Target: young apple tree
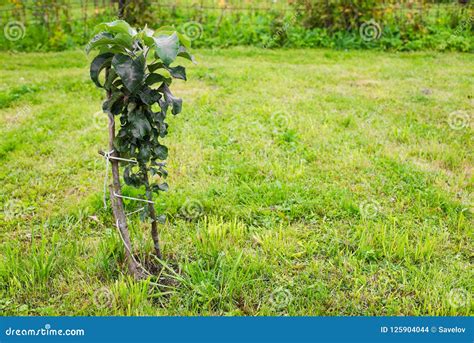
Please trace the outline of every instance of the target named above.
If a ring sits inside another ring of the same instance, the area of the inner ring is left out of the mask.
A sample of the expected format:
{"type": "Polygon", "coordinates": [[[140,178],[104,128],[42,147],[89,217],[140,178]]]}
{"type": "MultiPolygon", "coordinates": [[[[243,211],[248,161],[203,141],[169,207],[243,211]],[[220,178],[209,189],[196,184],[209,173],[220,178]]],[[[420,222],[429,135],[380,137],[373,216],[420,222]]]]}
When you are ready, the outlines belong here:
{"type": "Polygon", "coordinates": [[[153,203],[153,195],[168,189],[168,184],[163,181],[168,175],[164,161],[168,155],[168,149],[161,141],[167,134],[168,125],[166,119],[169,112],[175,115],[181,112],[182,100],[171,93],[170,87],[173,78],[187,80],[184,66],[170,66],[179,57],[195,62],[193,57],[189,52],[190,44],[187,38],[169,27],[159,29],[154,31],[146,27],[138,31],[122,20],[100,24],[96,27],[94,36],[86,47],[87,54],[92,50],[100,51],[90,64],[90,77],[97,87],[105,89],[107,95],[102,107],[104,112],[108,115],[109,151],[102,153],[110,163],[112,174],[112,182],[109,189],[114,218],[125,246],[125,255],[130,273],[137,277],[142,275],[141,267],[134,257],[124,208],[119,166],[123,166],[123,180],[127,184],[144,190],[144,198],[135,200],[145,201],[144,215],[151,219],[151,234],[154,244],[155,256],[162,259],[157,224],[165,222],[165,216],[157,216],[153,203]],[[159,182],[152,182],[150,176],[158,175],[159,182]],[[105,75],[99,79],[103,70],[105,75]]]}

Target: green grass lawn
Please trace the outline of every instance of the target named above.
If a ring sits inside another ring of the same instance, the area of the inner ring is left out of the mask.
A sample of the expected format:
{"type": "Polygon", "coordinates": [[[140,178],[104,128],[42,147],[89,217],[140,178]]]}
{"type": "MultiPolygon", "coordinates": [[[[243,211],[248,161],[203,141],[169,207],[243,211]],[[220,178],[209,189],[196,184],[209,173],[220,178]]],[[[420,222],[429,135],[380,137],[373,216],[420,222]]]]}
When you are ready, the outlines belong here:
{"type": "MultiPolygon", "coordinates": [[[[298,50],[278,51],[236,48],[228,50],[201,50],[196,53],[199,64],[188,68],[189,82],[175,82],[174,93],[184,99],[183,113],[170,119],[170,133],[164,142],[170,149],[168,164],[170,191],[156,198],[156,209],[169,219],[160,229],[166,263],[160,276],[137,282],[125,275],[124,252],[109,209],[102,208],[105,162],[96,152],[107,147],[106,116],[99,112],[104,94],[89,79],[88,60],[82,52],[35,54],[1,53],[0,104],[0,313],[10,315],[473,315],[473,251],[472,236],[474,61],[471,54],[387,53],[360,51],[298,50]]],[[[138,213],[129,215],[136,256],[150,268],[152,248],[148,224],[140,222],[138,213]]],[[[127,200],[127,212],[138,210],[141,204],[127,200]]],[[[127,187],[124,194],[132,196],[140,193],[127,187]]]]}

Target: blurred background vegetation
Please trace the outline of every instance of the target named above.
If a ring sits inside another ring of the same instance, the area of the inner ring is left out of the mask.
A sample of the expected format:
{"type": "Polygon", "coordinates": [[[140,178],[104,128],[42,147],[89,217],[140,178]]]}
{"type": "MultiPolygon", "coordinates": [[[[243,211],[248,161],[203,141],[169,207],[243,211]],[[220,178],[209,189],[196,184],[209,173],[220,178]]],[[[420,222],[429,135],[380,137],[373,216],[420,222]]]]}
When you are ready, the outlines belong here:
{"type": "MultiPolygon", "coordinates": [[[[472,1],[466,0],[411,1],[379,0],[181,0],[145,0],[137,1],[125,0],[124,19],[136,25],[146,24],[153,28],[170,24],[181,31],[191,28],[195,47],[222,47],[245,45],[273,48],[322,47],[341,49],[370,49],[407,51],[428,49],[440,51],[451,50],[470,52],[474,50],[473,28],[474,14],[472,1]],[[370,21],[381,31],[377,39],[363,39],[360,34],[360,26],[370,21]]],[[[83,46],[90,37],[93,27],[100,21],[116,19],[119,7],[119,0],[45,0],[41,1],[23,0],[0,0],[0,18],[3,32],[10,30],[12,24],[20,27],[22,39],[8,40],[5,34],[0,35],[0,50],[33,51],[64,50],[83,46]]]]}

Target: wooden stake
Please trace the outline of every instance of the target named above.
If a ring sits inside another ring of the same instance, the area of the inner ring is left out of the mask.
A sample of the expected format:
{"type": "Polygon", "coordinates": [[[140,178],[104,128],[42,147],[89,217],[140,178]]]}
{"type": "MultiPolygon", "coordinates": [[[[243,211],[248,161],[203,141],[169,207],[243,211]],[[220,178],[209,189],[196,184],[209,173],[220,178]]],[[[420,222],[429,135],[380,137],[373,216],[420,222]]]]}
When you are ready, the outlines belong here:
{"type": "MultiPolygon", "coordinates": [[[[120,232],[125,248],[125,254],[130,274],[131,274],[138,279],[142,277],[142,273],[137,262],[133,257],[133,252],[124,207],[122,198],[118,197],[122,196],[121,189],[119,166],[119,162],[114,159],[109,159],[112,171],[112,184],[109,186],[111,203],[112,209],[116,224],[120,232]],[[119,196],[115,196],[116,193],[119,196]]],[[[109,151],[111,151],[110,157],[119,157],[119,153],[115,151],[113,143],[115,138],[115,119],[113,114],[109,112],[108,115],[109,121],[108,125],[109,135],[109,151]]],[[[107,99],[111,96],[109,90],[107,93],[107,99]]],[[[109,68],[106,71],[106,77],[108,76],[109,68]]]]}

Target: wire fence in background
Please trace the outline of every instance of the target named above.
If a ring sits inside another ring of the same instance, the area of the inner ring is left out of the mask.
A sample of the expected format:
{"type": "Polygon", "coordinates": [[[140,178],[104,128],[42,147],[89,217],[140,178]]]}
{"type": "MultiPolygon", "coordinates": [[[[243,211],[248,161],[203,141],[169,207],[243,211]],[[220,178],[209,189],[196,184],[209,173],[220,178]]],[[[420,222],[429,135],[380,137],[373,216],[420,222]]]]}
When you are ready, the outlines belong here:
{"type": "MultiPolygon", "coordinates": [[[[4,13],[22,20],[26,23],[30,23],[30,19],[43,16],[42,20],[58,20],[60,16],[67,19],[71,16],[84,20],[105,12],[110,12],[111,15],[117,15],[119,5],[117,0],[84,0],[50,1],[50,3],[39,3],[34,0],[15,1],[15,4],[6,4],[0,5],[0,15],[4,13]]],[[[150,12],[155,9],[166,8],[171,10],[209,11],[225,11],[230,12],[241,11],[262,12],[275,11],[282,12],[305,11],[305,6],[294,6],[295,1],[269,0],[252,1],[248,0],[233,1],[229,0],[212,1],[199,1],[181,0],[168,1],[157,0],[148,2],[151,7],[150,12]]],[[[425,1],[396,1],[382,0],[372,7],[374,11],[390,10],[400,12],[416,12],[420,15],[432,12],[436,13],[442,10],[462,11],[468,8],[472,8],[469,0],[459,0],[445,1],[439,0],[425,1]]],[[[311,0],[310,3],[328,6],[338,1],[320,0],[311,0]]],[[[132,1],[125,1],[125,6],[132,1]]]]}
{"type": "MultiPolygon", "coordinates": [[[[145,11],[149,14],[145,22],[131,23],[141,27],[145,23],[152,27],[164,25],[173,25],[178,26],[188,21],[192,21],[206,25],[207,32],[217,33],[224,18],[228,18],[237,31],[239,25],[245,25],[239,20],[246,16],[266,16],[266,25],[270,26],[271,36],[288,28],[282,22],[288,17],[292,18],[291,25],[297,25],[311,29],[320,27],[332,32],[358,30],[362,21],[373,18],[380,23],[394,23],[396,27],[410,27],[416,30],[428,30],[433,23],[442,22],[453,29],[473,16],[473,6],[468,0],[446,1],[423,1],[367,0],[363,7],[366,13],[361,13],[361,9],[348,0],[176,0],[149,0],[137,1],[125,0],[125,6],[146,5],[145,11]],[[292,20],[298,15],[298,21],[292,20]],[[367,6],[373,2],[374,6],[367,6]]],[[[63,34],[76,39],[75,44],[83,44],[78,37],[90,37],[91,30],[98,22],[116,19],[119,12],[119,0],[52,0],[40,2],[29,0],[17,0],[13,3],[0,0],[0,27],[5,31],[9,22],[18,25],[24,32],[27,27],[30,33],[39,28],[42,35],[51,38],[63,34]]],[[[143,8],[138,8],[137,17],[142,16],[143,8]]],[[[67,39],[62,38],[64,46],[67,39]]]]}

